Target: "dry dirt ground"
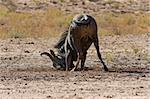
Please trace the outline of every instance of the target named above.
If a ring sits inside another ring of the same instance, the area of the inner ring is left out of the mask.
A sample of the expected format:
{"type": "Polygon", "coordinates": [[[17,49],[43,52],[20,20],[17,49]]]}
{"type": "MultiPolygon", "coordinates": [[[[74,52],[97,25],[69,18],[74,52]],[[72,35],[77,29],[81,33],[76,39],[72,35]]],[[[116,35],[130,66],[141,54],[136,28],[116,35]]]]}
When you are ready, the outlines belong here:
{"type": "Polygon", "coordinates": [[[98,59],[96,53],[94,46],[92,45],[88,52],[87,58],[85,66],[87,69],[84,71],[80,71],[70,72],[55,70],[52,66],[52,64],[48,57],[41,57],[40,53],[44,51],[48,51],[49,49],[53,49],[53,46],[57,40],[57,38],[51,38],[46,40],[39,38],[32,39],[30,38],[23,39],[23,38],[10,39],[0,40],[0,98],[5,99],[21,99],[19,98],[28,99],[44,99],[49,98],[64,99],[101,99],[105,98],[124,99],[150,99],[150,34],[145,34],[141,35],[111,36],[106,36],[100,37],[100,41],[102,55],[110,71],[105,73],[98,59]]]}

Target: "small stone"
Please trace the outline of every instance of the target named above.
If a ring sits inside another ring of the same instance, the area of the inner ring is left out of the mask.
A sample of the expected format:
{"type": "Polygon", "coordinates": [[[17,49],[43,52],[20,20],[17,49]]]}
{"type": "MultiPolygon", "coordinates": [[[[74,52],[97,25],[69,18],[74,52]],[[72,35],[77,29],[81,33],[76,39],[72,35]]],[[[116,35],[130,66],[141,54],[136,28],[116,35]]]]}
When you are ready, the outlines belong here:
{"type": "Polygon", "coordinates": [[[27,53],[31,53],[27,50],[23,52],[27,53]]]}
{"type": "Polygon", "coordinates": [[[51,98],[50,94],[48,97],[47,95],[47,98],[51,98]]]}
{"type": "Polygon", "coordinates": [[[142,75],[142,77],[146,77],[146,75],[142,75]]]}
{"type": "Polygon", "coordinates": [[[145,88],[142,86],[140,86],[140,88],[145,88]]]}

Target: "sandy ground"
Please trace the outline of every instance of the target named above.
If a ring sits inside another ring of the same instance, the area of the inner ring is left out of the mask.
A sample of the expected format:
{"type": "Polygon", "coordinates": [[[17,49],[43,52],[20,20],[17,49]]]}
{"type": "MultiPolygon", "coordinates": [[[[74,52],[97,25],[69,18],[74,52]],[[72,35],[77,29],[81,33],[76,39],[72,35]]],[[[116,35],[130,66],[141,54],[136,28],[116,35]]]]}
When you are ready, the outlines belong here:
{"type": "Polygon", "coordinates": [[[5,99],[21,99],[19,98],[28,99],[44,99],[48,98],[65,99],[100,99],[106,98],[123,99],[149,99],[150,95],[150,34],[146,34],[142,35],[137,35],[115,36],[105,36],[100,38],[101,51],[103,56],[104,60],[108,66],[110,72],[104,72],[102,66],[97,57],[96,52],[94,46],[89,49],[85,66],[88,70],[82,71],[68,72],[55,70],[52,66],[52,64],[48,57],[41,57],[40,53],[44,51],[48,51],[49,49],[53,49],[52,45],[53,46],[57,40],[57,38],[51,38],[47,40],[41,39],[34,39],[29,38],[25,39],[21,38],[0,40],[0,98],[5,99]]]}

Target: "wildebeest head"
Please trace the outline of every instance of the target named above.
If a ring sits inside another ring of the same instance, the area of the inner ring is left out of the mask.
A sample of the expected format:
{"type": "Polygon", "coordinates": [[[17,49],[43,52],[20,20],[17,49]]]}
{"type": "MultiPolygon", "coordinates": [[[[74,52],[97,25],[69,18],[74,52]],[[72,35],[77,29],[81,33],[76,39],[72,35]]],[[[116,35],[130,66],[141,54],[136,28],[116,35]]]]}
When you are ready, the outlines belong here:
{"type": "Polygon", "coordinates": [[[51,60],[53,64],[53,66],[57,69],[59,69],[64,70],[66,65],[65,64],[65,57],[62,55],[58,56],[60,55],[55,55],[55,54],[53,50],[50,50],[50,53],[46,52],[41,53],[41,56],[45,55],[49,57],[51,60]]]}

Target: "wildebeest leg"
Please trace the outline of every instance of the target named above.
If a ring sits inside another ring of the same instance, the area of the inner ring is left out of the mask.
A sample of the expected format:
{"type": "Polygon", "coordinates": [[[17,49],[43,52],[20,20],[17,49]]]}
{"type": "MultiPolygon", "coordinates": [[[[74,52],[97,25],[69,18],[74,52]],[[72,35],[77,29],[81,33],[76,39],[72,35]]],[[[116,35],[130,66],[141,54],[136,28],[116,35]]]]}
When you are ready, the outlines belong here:
{"type": "Polygon", "coordinates": [[[78,52],[77,58],[77,62],[75,66],[71,71],[75,71],[75,70],[78,66],[80,62],[79,54],[78,52]]]}
{"type": "Polygon", "coordinates": [[[87,51],[86,53],[85,51],[83,54],[83,58],[81,60],[81,70],[84,70],[84,66],[86,58],[87,51]]]}
{"type": "Polygon", "coordinates": [[[98,41],[98,37],[97,36],[94,40],[94,45],[97,51],[98,56],[100,60],[104,67],[104,70],[107,71],[108,71],[108,69],[104,62],[100,53],[98,41]]]}
{"type": "Polygon", "coordinates": [[[79,42],[75,43],[74,42],[74,46],[77,53],[77,61],[75,67],[70,71],[74,71],[78,66],[81,60],[84,58],[82,49],[81,48],[81,43],[79,42]]]}
{"type": "Polygon", "coordinates": [[[71,53],[69,49],[68,51],[65,57],[67,57],[65,59],[66,67],[66,71],[68,71],[70,67],[71,69],[73,66],[72,54],[71,53]]]}

